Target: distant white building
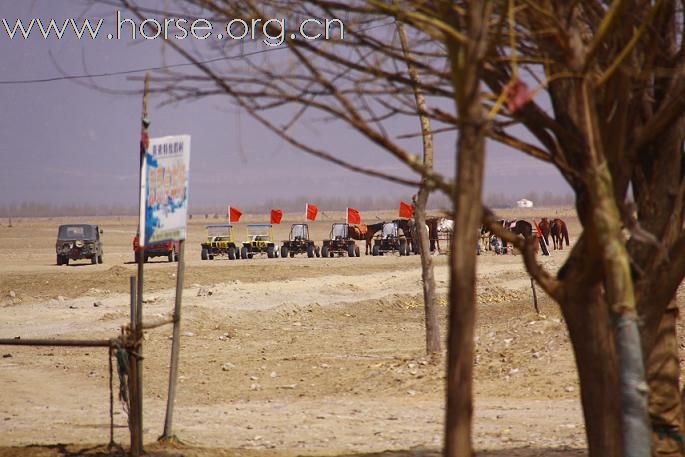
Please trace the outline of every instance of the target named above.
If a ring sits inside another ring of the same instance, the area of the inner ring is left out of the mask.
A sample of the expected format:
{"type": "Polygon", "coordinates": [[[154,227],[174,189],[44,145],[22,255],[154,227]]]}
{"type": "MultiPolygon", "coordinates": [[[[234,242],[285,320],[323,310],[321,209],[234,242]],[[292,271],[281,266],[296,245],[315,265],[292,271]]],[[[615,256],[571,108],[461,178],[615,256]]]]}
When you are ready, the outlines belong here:
{"type": "Polygon", "coordinates": [[[532,208],[534,205],[532,201],[527,199],[521,199],[516,202],[518,208],[532,208]]]}

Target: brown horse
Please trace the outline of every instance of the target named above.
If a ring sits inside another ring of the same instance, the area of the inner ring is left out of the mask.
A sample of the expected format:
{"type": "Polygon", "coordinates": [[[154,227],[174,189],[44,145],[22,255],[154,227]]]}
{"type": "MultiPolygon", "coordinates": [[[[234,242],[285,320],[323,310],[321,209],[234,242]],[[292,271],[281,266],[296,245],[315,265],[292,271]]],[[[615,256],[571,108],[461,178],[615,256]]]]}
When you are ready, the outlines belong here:
{"type": "Polygon", "coordinates": [[[429,232],[430,248],[431,252],[440,252],[440,237],[443,236],[443,240],[451,238],[451,234],[453,230],[454,223],[452,220],[445,217],[431,217],[426,219],[426,223],[429,232]]]}
{"type": "Polygon", "coordinates": [[[348,236],[353,239],[357,240],[361,240],[365,241],[365,254],[368,255],[371,253],[372,241],[375,235],[378,231],[382,229],[384,222],[368,225],[364,224],[354,225],[348,225],[348,236]]]}
{"type": "Polygon", "coordinates": [[[551,223],[550,230],[554,246],[554,250],[555,249],[563,250],[563,241],[565,241],[567,247],[569,244],[569,236],[567,227],[565,222],[559,218],[555,218],[551,223]]]}
{"type": "Polygon", "coordinates": [[[551,225],[548,218],[544,217],[538,224],[538,226],[541,232],[542,237],[545,241],[545,245],[549,246],[549,238],[551,231],[551,225]]]}

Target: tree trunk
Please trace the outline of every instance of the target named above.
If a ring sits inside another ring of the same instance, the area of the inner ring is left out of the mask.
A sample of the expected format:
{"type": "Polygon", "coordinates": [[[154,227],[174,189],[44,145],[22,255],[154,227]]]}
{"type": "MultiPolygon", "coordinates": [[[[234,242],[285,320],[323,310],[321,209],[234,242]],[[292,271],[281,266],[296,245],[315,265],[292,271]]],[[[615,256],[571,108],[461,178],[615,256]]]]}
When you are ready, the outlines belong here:
{"type": "Polygon", "coordinates": [[[585,422],[589,455],[595,457],[622,457],[622,450],[621,403],[619,393],[616,388],[618,384],[618,365],[615,353],[609,312],[601,297],[601,287],[598,285],[589,290],[581,287],[573,289],[572,293],[563,300],[561,308],[573,347],[579,377],[581,400],[585,422]]]}
{"type": "Polygon", "coordinates": [[[454,232],[450,246],[449,332],[448,339],[447,394],[445,452],[445,457],[472,457],[472,436],[474,334],[476,315],[476,256],[475,247],[478,239],[476,229],[481,218],[481,206],[472,203],[481,199],[484,150],[483,127],[466,127],[460,133],[456,199],[453,217],[455,221],[454,232]]]}
{"type": "Polygon", "coordinates": [[[647,360],[647,376],[649,387],[649,413],[653,427],[652,440],[652,455],[656,457],[676,457],[684,454],[683,443],[683,413],[679,387],[679,373],[678,343],[676,335],[676,321],[679,310],[674,299],[664,314],[660,323],[653,348],[647,360]]]}
{"type": "MultiPolygon", "coordinates": [[[[464,27],[468,39],[464,45],[447,38],[448,55],[452,70],[457,109],[462,126],[458,139],[456,181],[452,198],[455,224],[450,247],[449,331],[448,336],[447,393],[444,457],[469,457],[473,456],[472,437],[474,336],[476,313],[476,244],[478,240],[478,230],[482,217],[482,187],[484,167],[486,123],[480,98],[480,72],[487,39],[483,31],[489,7],[485,1],[469,2],[464,27]]],[[[451,8],[444,12],[453,26],[459,26],[461,20],[451,8]]]]}
{"type": "MultiPolygon", "coordinates": [[[[414,200],[415,218],[415,229],[419,241],[422,272],[425,318],[426,338],[426,350],[429,355],[437,354],[441,351],[440,332],[435,302],[435,282],[429,243],[429,235],[426,229],[426,209],[429,192],[425,176],[421,181],[418,194],[414,200]]],[[[433,170],[433,142],[430,121],[426,113],[427,107],[423,93],[419,88],[420,84],[419,76],[413,63],[406,34],[402,23],[397,21],[396,25],[409,75],[414,85],[413,89],[421,126],[423,145],[423,163],[426,169],[433,170]]]]}
{"type": "Polygon", "coordinates": [[[599,253],[603,270],[605,297],[612,316],[614,335],[619,363],[619,372],[622,406],[624,456],[629,457],[641,457],[649,455],[651,435],[647,411],[647,390],[639,329],[637,323],[636,303],[628,253],[623,238],[621,217],[615,200],[612,176],[606,161],[596,110],[595,89],[589,78],[580,82],[577,100],[581,101],[581,115],[583,132],[587,142],[588,173],[586,177],[586,189],[592,210],[588,230],[599,253]]]}

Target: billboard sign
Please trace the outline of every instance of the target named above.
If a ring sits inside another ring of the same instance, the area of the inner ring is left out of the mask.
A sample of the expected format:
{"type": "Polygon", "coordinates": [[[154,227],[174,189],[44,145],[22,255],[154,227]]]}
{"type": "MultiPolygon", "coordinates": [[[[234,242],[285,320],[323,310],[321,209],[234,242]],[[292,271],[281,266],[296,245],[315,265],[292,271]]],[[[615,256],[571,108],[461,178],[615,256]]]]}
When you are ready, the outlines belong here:
{"type": "Polygon", "coordinates": [[[184,240],[186,236],[189,178],[190,135],[181,135],[149,139],[149,145],[145,152],[141,176],[141,205],[140,223],[141,231],[145,235],[140,237],[142,246],[162,241],[179,240],[184,240]]]}

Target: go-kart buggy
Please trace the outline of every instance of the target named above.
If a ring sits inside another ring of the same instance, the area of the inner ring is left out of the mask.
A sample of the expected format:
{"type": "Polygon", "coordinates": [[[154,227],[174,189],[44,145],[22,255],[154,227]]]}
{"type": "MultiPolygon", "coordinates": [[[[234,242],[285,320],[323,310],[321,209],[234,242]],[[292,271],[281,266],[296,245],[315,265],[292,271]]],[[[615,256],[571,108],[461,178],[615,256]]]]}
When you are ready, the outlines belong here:
{"type": "Polygon", "coordinates": [[[241,257],[244,259],[253,258],[255,254],[266,254],[268,258],[278,258],[279,251],[274,241],[272,224],[247,224],[247,240],[243,244],[241,251],[241,257]]]}
{"type": "Polygon", "coordinates": [[[288,255],[292,258],[297,254],[307,254],[307,257],[311,258],[315,256],[320,258],[320,249],[309,237],[308,224],[292,224],[290,232],[289,240],[283,241],[282,244],[280,253],[282,258],[286,258],[288,255]]]}
{"type": "Polygon", "coordinates": [[[207,226],[207,238],[205,242],[201,243],[201,260],[212,260],[216,257],[225,256],[230,260],[235,260],[240,258],[239,248],[234,241],[233,236],[232,225],[228,224],[216,224],[207,226]]]}
{"type": "Polygon", "coordinates": [[[354,240],[349,237],[349,226],[345,223],[333,223],[330,234],[330,239],[323,241],[323,245],[321,249],[321,258],[334,257],[335,254],[342,256],[346,254],[350,257],[360,257],[360,248],[356,244],[354,240]]]}
{"type": "Polygon", "coordinates": [[[398,252],[400,256],[409,255],[409,246],[405,236],[399,236],[398,231],[398,223],[393,221],[384,224],[381,232],[374,240],[372,251],[372,255],[375,256],[383,255],[386,253],[398,252]]]}

